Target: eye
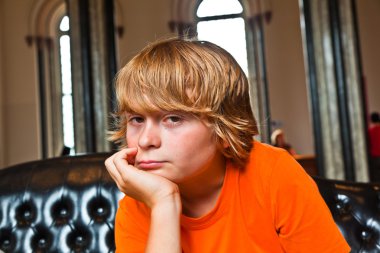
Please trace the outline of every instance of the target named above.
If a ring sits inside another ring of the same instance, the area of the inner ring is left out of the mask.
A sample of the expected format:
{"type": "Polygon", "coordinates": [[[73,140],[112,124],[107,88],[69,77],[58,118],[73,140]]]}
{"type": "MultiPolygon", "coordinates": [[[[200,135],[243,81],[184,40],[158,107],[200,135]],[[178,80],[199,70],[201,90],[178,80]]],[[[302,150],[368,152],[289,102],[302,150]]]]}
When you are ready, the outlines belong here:
{"type": "Polygon", "coordinates": [[[166,116],[165,116],[163,120],[164,123],[170,126],[174,126],[178,125],[182,123],[184,119],[181,115],[171,114],[166,116]]]}
{"type": "Polygon", "coordinates": [[[175,123],[177,123],[183,120],[182,119],[180,116],[169,116],[168,119],[168,121],[175,123]]]}
{"type": "Polygon", "coordinates": [[[144,118],[142,116],[134,115],[130,115],[132,116],[128,116],[128,123],[131,123],[140,124],[144,122],[144,118]]]}

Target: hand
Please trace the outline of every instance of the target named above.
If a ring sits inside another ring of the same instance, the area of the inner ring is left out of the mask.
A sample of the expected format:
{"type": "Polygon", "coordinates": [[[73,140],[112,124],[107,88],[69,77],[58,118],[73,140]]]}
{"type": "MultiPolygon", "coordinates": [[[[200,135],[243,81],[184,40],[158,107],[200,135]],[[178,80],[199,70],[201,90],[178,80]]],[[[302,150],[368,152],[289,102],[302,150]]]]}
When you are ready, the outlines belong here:
{"type": "Polygon", "coordinates": [[[133,166],[136,154],[137,154],[137,148],[126,148],[116,153],[107,159],[105,162],[106,167],[111,176],[116,183],[119,189],[127,195],[139,201],[145,203],[150,209],[163,203],[167,204],[172,202],[180,209],[180,197],[178,186],[174,183],[165,178],[139,169],[133,166]]]}

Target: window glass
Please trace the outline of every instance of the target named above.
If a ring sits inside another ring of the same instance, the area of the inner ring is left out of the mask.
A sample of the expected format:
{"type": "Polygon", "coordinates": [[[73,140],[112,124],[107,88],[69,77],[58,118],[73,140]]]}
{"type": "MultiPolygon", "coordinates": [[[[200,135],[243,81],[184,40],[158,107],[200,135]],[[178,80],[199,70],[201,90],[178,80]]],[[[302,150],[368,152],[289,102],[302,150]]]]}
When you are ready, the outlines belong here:
{"type": "Polygon", "coordinates": [[[61,69],[62,77],[61,75],[62,85],[62,93],[65,94],[71,94],[72,92],[71,77],[71,71],[70,42],[70,38],[68,35],[64,35],[60,37],[60,45],[61,65],[61,69]]]}
{"type": "Polygon", "coordinates": [[[70,154],[74,154],[74,133],[73,110],[72,83],[71,74],[71,65],[70,42],[70,38],[68,34],[69,26],[69,19],[66,15],[62,20],[59,26],[60,32],[59,42],[60,48],[61,81],[62,103],[62,112],[63,134],[64,145],[70,149],[70,154]]]}
{"type": "Polygon", "coordinates": [[[222,47],[234,56],[237,61],[243,70],[247,75],[248,71],[247,53],[246,46],[245,24],[243,18],[234,18],[232,19],[224,19],[208,21],[204,21],[198,22],[197,28],[198,34],[198,38],[201,40],[206,40],[214,43],[222,47]]]}
{"type": "Polygon", "coordinates": [[[64,16],[61,21],[60,24],[59,28],[61,32],[62,31],[68,31],[69,29],[69,20],[68,16],[64,16]]]}
{"type": "Polygon", "coordinates": [[[248,75],[248,65],[247,52],[246,33],[245,22],[242,16],[243,9],[242,6],[238,0],[203,0],[200,4],[197,10],[198,21],[197,28],[198,39],[212,42],[226,49],[237,61],[245,73],[248,75]],[[229,14],[229,18],[225,16],[229,14]]]}
{"type": "Polygon", "coordinates": [[[243,9],[239,1],[235,0],[206,0],[202,1],[197,10],[197,17],[215,16],[220,15],[237,14],[242,13],[243,9]]]}

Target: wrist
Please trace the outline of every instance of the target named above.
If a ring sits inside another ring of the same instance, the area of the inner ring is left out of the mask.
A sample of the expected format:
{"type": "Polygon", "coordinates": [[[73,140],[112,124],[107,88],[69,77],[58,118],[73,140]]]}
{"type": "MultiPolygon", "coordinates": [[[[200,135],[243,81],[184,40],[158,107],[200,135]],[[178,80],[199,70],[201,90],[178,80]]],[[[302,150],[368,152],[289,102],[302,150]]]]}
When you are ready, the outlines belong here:
{"type": "Polygon", "coordinates": [[[152,215],[160,215],[162,214],[166,216],[167,216],[169,212],[171,215],[180,215],[182,211],[182,205],[180,195],[178,191],[177,191],[167,195],[166,195],[152,205],[151,208],[152,215]]]}
{"type": "Polygon", "coordinates": [[[148,240],[145,252],[173,252],[177,253],[181,252],[180,224],[181,204],[180,196],[179,193],[177,194],[170,195],[153,205],[151,209],[151,213],[150,228],[148,240]]]}

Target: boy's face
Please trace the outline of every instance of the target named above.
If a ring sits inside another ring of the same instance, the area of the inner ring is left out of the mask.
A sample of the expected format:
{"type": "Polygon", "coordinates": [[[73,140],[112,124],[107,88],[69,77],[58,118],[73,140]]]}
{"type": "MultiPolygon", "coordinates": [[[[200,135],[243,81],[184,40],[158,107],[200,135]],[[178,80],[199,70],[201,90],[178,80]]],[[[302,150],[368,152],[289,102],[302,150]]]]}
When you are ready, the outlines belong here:
{"type": "Polygon", "coordinates": [[[127,113],[127,130],[126,137],[128,147],[136,147],[138,151],[134,161],[135,167],[166,178],[178,184],[183,183],[191,179],[195,179],[203,172],[211,172],[208,170],[220,170],[224,163],[224,157],[218,148],[214,138],[212,129],[201,120],[190,114],[179,112],[158,111],[153,113],[141,114],[127,113]]]}

